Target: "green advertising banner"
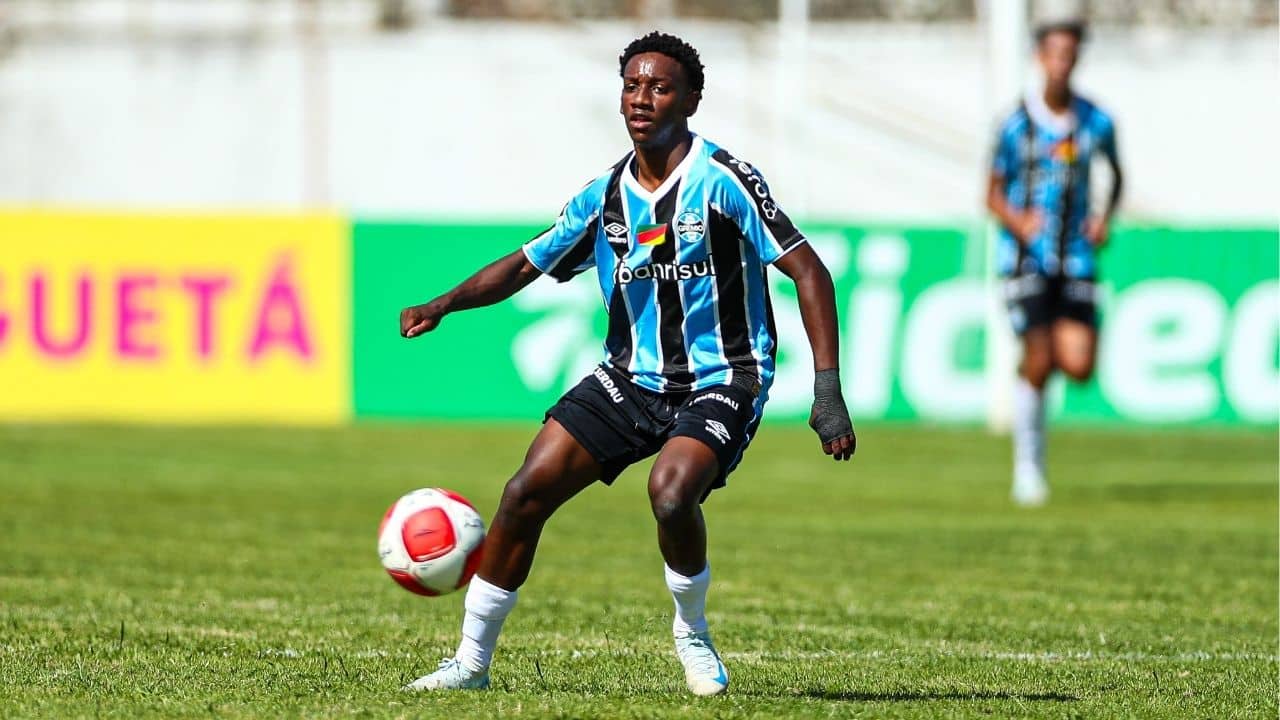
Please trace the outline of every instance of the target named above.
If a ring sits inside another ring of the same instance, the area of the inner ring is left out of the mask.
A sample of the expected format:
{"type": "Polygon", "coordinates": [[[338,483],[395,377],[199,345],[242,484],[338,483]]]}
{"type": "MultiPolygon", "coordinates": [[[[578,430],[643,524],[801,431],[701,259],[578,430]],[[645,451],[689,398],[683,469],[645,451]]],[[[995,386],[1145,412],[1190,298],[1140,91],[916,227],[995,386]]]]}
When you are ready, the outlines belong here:
{"type": "Polygon", "coordinates": [[[407,305],[424,302],[445,291],[487,263],[514,250],[541,228],[531,226],[433,225],[356,222],[353,227],[353,383],[357,416],[512,419],[535,419],[560,396],[567,381],[566,351],[584,355],[594,331],[590,325],[600,304],[584,276],[558,288],[550,278],[542,278],[506,303],[450,316],[430,335],[407,342],[398,335],[398,312],[407,305]],[[553,335],[556,343],[542,341],[553,335]]]}
{"type": "MultiPolygon", "coordinates": [[[[398,337],[398,312],[403,306],[432,298],[542,229],[537,226],[358,223],[354,224],[354,408],[358,417],[535,419],[600,360],[605,323],[603,303],[591,272],[562,285],[543,277],[504,304],[450,316],[432,335],[409,342],[398,337]]],[[[1103,334],[1096,379],[1087,385],[1053,390],[1054,413],[1065,421],[1165,423],[1275,424],[1280,400],[1280,289],[1276,231],[1132,227],[1117,229],[1103,260],[1103,334]]],[[[986,280],[983,227],[838,226],[809,223],[805,229],[835,278],[841,325],[844,384],[852,412],[862,418],[982,423],[1000,399],[1004,378],[988,370],[988,328],[1008,334],[996,291],[986,280]]],[[[770,420],[806,418],[811,388],[811,359],[790,280],[775,271],[770,275],[780,342],[777,376],[768,410],[770,420]]]]}

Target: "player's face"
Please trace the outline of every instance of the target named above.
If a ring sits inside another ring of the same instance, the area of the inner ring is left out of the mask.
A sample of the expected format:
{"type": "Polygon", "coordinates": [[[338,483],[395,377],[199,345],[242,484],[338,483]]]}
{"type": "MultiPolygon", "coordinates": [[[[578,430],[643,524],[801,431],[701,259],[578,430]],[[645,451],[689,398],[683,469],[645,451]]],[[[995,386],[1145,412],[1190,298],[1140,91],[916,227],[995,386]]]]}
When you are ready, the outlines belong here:
{"type": "Polygon", "coordinates": [[[1041,42],[1038,49],[1038,59],[1045,73],[1046,81],[1049,85],[1061,86],[1068,83],[1078,58],[1079,43],[1076,37],[1068,32],[1050,32],[1041,42]]]}
{"type": "Polygon", "coordinates": [[[628,133],[635,145],[645,147],[659,147],[669,144],[677,131],[687,127],[687,118],[695,112],[700,94],[689,90],[683,67],[675,60],[661,53],[651,52],[633,56],[624,69],[620,111],[625,119],[628,133]]]}

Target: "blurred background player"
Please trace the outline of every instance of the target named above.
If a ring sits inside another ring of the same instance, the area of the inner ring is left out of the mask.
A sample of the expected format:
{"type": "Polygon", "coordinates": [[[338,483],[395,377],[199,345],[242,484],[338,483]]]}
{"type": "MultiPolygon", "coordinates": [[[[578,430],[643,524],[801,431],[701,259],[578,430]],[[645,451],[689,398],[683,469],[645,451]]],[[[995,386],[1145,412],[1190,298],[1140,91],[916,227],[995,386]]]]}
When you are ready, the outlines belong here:
{"type": "Polygon", "coordinates": [[[489,686],[488,669],[503,624],[527,578],[543,526],[559,506],[597,480],[609,484],[630,465],[656,453],[648,487],[667,583],[675,602],[674,642],[690,691],[699,696],[724,693],[730,677],[712,643],[704,608],[710,579],[701,502],[733,472],[757,430],[773,377],[777,343],[764,268],[773,264],[794,281],[814,359],[814,402],[810,421],[827,455],[846,461],[854,451],[853,428],[839,387],[837,314],[831,277],[812,248],[774,201],[759,171],[687,129],[702,97],[703,67],[696,50],[676,37],[655,32],[633,41],[619,57],[623,85],[620,108],[635,149],[571,198],[556,223],[515,252],[487,266],[444,296],[401,312],[401,333],[412,338],[433,330],[447,313],[502,302],[544,273],[564,282],[594,266],[608,310],[607,359],[551,408],[520,469],[507,484],[486,540],[483,559],[466,595],[462,640],[455,654],[406,690],[480,689],[489,686]]]}
{"type": "Polygon", "coordinates": [[[1073,20],[1042,24],[1035,32],[1036,56],[1043,75],[1043,86],[1032,89],[999,129],[987,190],[987,206],[1001,224],[997,261],[999,272],[1006,277],[1005,294],[1013,329],[1021,338],[1022,356],[1013,396],[1014,475],[1011,498],[1020,505],[1037,506],[1047,501],[1049,492],[1045,471],[1044,386],[1055,369],[1077,382],[1087,381],[1093,374],[1097,349],[1097,300],[1098,252],[1105,244],[1122,189],[1122,175],[1117,153],[1114,121],[1104,111],[1072,89],[1072,76],[1085,35],[1084,23],[1073,20]],[[1107,159],[1114,179],[1101,214],[1090,214],[1090,164],[1098,154],[1107,159]]]}

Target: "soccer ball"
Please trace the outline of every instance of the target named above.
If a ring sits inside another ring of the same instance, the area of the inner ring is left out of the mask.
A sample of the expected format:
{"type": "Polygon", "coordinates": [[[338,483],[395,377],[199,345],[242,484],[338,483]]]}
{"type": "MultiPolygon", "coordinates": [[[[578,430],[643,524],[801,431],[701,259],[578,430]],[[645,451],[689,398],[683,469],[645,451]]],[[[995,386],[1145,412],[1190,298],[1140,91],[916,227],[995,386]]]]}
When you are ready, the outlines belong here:
{"type": "Polygon", "coordinates": [[[436,596],[452,592],[466,585],[477,570],[482,556],[482,546],[485,534],[483,521],[471,503],[459,494],[441,488],[427,488],[413,491],[400,498],[386,512],[379,527],[378,550],[382,564],[393,580],[406,589],[421,595],[436,596]]]}

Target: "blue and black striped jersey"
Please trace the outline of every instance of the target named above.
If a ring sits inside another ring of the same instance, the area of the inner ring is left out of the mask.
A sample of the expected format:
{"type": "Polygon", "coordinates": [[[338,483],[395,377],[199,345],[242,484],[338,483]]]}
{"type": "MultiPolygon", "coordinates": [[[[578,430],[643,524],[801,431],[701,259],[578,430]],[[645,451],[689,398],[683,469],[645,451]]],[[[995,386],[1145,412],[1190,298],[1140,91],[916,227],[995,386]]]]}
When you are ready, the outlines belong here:
{"type": "Polygon", "coordinates": [[[1034,208],[1042,214],[1045,223],[1024,249],[1007,229],[1001,228],[996,260],[999,271],[1005,275],[1031,273],[1093,279],[1097,273],[1095,248],[1084,235],[1084,226],[1089,214],[1090,188],[1090,165],[1097,152],[1116,159],[1115,125],[1110,117],[1090,101],[1074,95],[1065,122],[1056,123],[1036,118],[1048,112],[1032,105],[1034,98],[1023,104],[1001,125],[993,157],[992,173],[1002,179],[1006,202],[1019,209],[1034,208]]]}
{"type": "Polygon", "coordinates": [[[646,191],[633,176],[632,152],[570,199],[554,225],[524,245],[524,253],[535,267],[562,282],[594,266],[609,316],[604,361],[642,387],[661,393],[678,393],[737,383],[760,386],[762,402],[773,378],[777,346],[765,268],[806,240],[774,201],[759,171],[696,134],[688,154],[665,182],[653,192],[646,191]]]}

